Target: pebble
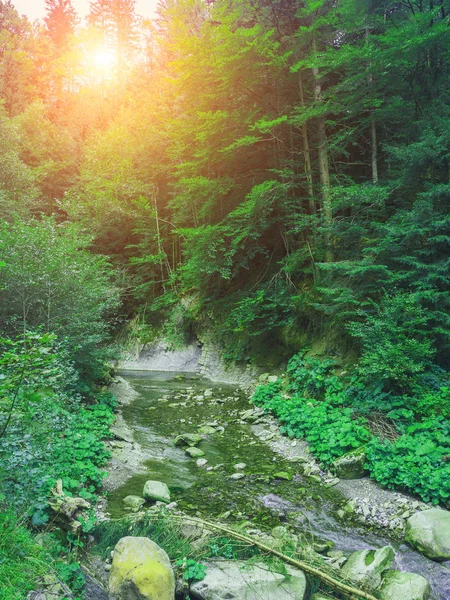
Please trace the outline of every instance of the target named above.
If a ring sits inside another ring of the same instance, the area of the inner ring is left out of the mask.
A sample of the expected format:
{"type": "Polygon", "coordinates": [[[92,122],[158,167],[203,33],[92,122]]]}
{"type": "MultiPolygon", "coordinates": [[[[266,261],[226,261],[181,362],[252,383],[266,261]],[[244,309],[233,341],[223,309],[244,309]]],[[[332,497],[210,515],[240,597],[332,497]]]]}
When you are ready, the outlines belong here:
{"type": "Polygon", "coordinates": [[[234,465],[234,469],[237,470],[244,470],[247,466],[247,464],[245,463],[238,463],[234,465]]]}
{"type": "Polygon", "coordinates": [[[229,478],[232,479],[237,480],[241,479],[245,477],[245,474],[243,473],[238,473],[231,474],[229,478]]]}

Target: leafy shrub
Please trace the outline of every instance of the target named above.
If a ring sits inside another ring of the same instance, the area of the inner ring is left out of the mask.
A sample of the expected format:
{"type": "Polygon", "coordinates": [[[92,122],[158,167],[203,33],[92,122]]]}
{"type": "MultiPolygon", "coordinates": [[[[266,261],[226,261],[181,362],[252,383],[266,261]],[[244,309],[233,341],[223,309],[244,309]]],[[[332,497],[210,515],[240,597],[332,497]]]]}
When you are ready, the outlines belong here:
{"type": "MultiPolygon", "coordinates": [[[[330,384],[332,379],[332,374],[337,365],[333,360],[306,356],[306,350],[293,356],[288,363],[286,371],[289,377],[289,391],[310,397],[317,398],[325,393],[326,389],[330,384]]],[[[333,376],[333,383],[337,380],[337,376],[333,376]]]]}
{"type": "MultiPolygon", "coordinates": [[[[0,471],[0,485],[12,503],[29,508],[43,504],[50,489],[58,479],[62,477],[65,490],[91,499],[103,476],[101,469],[109,457],[102,440],[109,435],[109,427],[114,417],[115,400],[109,393],[101,393],[93,404],[86,406],[81,402],[81,398],[68,394],[66,390],[68,368],[65,354],[56,343],[55,336],[48,335],[29,334],[19,341],[3,340],[2,345],[4,351],[0,361],[2,376],[0,380],[0,434],[2,438],[2,461],[0,471]]],[[[45,513],[35,517],[41,520],[45,518],[45,513]]]]}
{"type": "Polygon", "coordinates": [[[287,399],[282,396],[273,384],[257,388],[253,402],[274,414],[282,424],[281,431],[289,436],[304,439],[309,443],[312,451],[321,461],[327,464],[349,451],[359,447],[367,442],[371,436],[362,419],[355,418],[354,411],[350,408],[336,407],[327,401],[310,400],[296,396],[287,399]]]}
{"type": "Polygon", "coordinates": [[[441,417],[430,420],[416,423],[408,427],[405,433],[393,442],[387,440],[383,441],[373,438],[366,447],[368,466],[372,477],[384,485],[391,488],[400,488],[419,495],[424,501],[436,504],[449,502],[450,494],[450,423],[441,417]]]}

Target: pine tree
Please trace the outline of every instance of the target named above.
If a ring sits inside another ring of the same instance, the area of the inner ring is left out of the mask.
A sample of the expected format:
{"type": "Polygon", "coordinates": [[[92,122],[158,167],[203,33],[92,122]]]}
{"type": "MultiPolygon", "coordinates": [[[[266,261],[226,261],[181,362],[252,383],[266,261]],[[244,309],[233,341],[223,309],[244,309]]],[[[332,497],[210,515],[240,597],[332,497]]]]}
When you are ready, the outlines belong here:
{"type": "Polygon", "coordinates": [[[58,51],[65,51],[67,48],[69,36],[73,34],[77,23],[77,17],[74,9],[71,0],[45,0],[47,14],[44,20],[49,35],[58,51]]]}

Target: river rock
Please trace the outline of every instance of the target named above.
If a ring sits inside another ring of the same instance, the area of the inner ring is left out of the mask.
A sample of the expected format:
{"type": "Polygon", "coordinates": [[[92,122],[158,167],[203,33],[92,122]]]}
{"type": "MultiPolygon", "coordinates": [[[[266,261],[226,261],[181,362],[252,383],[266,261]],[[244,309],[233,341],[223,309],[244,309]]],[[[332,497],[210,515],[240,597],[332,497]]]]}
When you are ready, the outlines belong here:
{"type": "Polygon", "coordinates": [[[198,432],[201,434],[208,435],[217,433],[217,429],[214,427],[207,425],[205,425],[198,428],[198,432]]]}
{"type": "Polygon", "coordinates": [[[423,577],[417,574],[390,570],[383,577],[382,584],[379,590],[380,600],[428,600],[431,591],[429,582],[423,577]]]}
{"type": "Polygon", "coordinates": [[[202,450],[196,447],[187,447],[185,450],[186,453],[193,458],[200,458],[204,456],[205,454],[202,450]]]}
{"type": "Polygon", "coordinates": [[[196,462],[197,467],[201,467],[205,466],[208,462],[207,460],[203,458],[199,458],[196,462]]]}
{"type": "Polygon", "coordinates": [[[363,448],[356,449],[358,450],[350,452],[335,460],[332,464],[332,469],[339,478],[344,479],[357,479],[362,478],[366,474],[365,465],[366,456],[363,448]]]}
{"type": "Polygon", "coordinates": [[[192,583],[190,587],[190,595],[201,600],[259,600],[263,599],[278,600],[304,600],[306,588],[306,579],[302,571],[287,566],[288,579],[281,574],[270,572],[265,565],[254,565],[250,566],[241,561],[222,561],[215,563],[208,563],[206,577],[201,581],[192,583]]]}
{"type": "Polygon", "coordinates": [[[240,470],[244,470],[247,466],[247,464],[245,463],[238,463],[234,465],[234,469],[238,471],[240,470]]]}
{"type": "Polygon", "coordinates": [[[147,537],[124,537],[117,543],[114,552],[109,582],[109,589],[112,596],[117,600],[173,600],[175,595],[175,579],[169,558],[165,551],[147,537]]]}
{"type": "Polygon", "coordinates": [[[450,559],[450,512],[445,510],[435,509],[430,509],[425,511],[416,513],[407,520],[406,525],[405,539],[408,542],[429,558],[436,560],[445,560],[450,559]]]}
{"type": "Polygon", "coordinates": [[[141,497],[133,495],[129,495],[123,499],[123,503],[128,507],[132,509],[135,512],[139,511],[139,510],[145,503],[145,499],[141,497]]]}
{"type": "Polygon", "coordinates": [[[175,446],[184,446],[193,447],[198,445],[202,440],[201,435],[197,434],[192,434],[186,433],[177,436],[174,441],[175,446]]]}
{"type": "Polygon", "coordinates": [[[390,546],[386,546],[377,550],[363,550],[354,552],[349,556],[347,561],[341,571],[342,575],[355,582],[362,583],[367,585],[374,589],[378,587],[381,583],[382,577],[382,573],[391,567],[395,557],[394,549],[390,546]]]}
{"type": "Polygon", "coordinates": [[[143,493],[143,497],[148,500],[155,501],[159,501],[167,503],[170,503],[170,492],[168,486],[164,483],[159,481],[149,480],[144,485],[143,493]]]}

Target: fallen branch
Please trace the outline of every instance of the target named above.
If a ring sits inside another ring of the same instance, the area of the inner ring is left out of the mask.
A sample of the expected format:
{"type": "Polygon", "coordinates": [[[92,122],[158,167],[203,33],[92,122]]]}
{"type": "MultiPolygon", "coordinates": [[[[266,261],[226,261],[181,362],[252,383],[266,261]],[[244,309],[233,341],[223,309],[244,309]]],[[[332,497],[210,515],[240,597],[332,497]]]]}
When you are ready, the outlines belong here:
{"type": "MultiPolygon", "coordinates": [[[[240,533],[221,525],[201,519],[197,517],[191,517],[187,515],[175,515],[171,514],[169,518],[194,522],[208,529],[220,531],[238,540],[245,542],[279,558],[284,562],[296,567],[308,573],[337,590],[348,595],[350,599],[379,600],[374,596],[367,592],[345,583],[315,567],[301,560],[289,556],[249,536],[240,533]]],[[[153,516],[158,517],[158,515],[153,516]]]]}

